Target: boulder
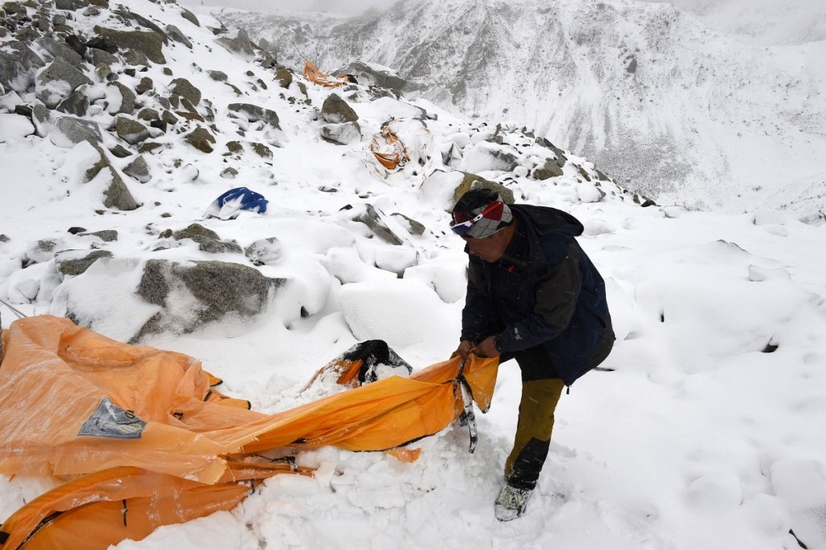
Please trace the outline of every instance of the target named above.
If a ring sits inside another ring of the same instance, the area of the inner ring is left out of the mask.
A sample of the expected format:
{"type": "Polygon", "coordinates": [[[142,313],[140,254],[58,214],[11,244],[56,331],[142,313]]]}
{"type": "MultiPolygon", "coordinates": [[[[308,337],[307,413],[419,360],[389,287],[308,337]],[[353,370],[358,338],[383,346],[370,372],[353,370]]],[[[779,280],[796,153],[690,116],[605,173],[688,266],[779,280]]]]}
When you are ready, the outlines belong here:
{"type": "Polygon", "coordinates": [[[169,84],[171,93],[187,100],[194,106],[200,103],[202,96],[202,92],[185,78],[176,78],[169,84]]]}
{"type": "Polygon", "coordinates": [[[82,119],[68,116],[64,116],[59,118],[55,124],[55,127],[63,137],[65,137],[71,145],[75,145],[84,141],[88,141],[91,143],[100,143],[102,139],[100,129],[96,123],[82,119]]]}
{"type": "Polygon", "coordinates": [[[86,116],[90,103],[88,97],[79,89],[73,91],[56,106],[56,110],[62,112],[73,115],[78,117],[82,117],[86,116]]]}
{"type": "Polygon", "coordinates": [[[123,173],[143,183],[150,181],[152,177],[147,163],[145,159],[142,155],[139,155],[123,169],[123,173]]]}
{"type": "Polygon", "coordinates": [[[140,143],[150,136],[148,128],[138,121],[126,116],[117,116],[115,123],[115,130],[118,136],[125,141],[133,145],[140,143]]]}
{"type": "Polygon", "coordinates": [[[255,266],[268,265],[274,265],[278,263],[282,256],[282,243],[275,237],[271,237],[265,239],[257,240],[243,250],[246,256],[255,266]]]}
{"type": "Polygon", "coordinates": [[[55,58],[60,58],[67,62],[73,66],[80,68],[84,62],[82,55],[65,42],[59,41],[50,37],[43,37],[37,41],[38,44],[55,58]]]}
{"type": "Polygon", "coordinates": [[[121,49],[130,49],[141,53],[154,63],[165,64],[166,62],[163,52],[164,37],[156,32],[138,31],[123,31],[94,26],[94,32],[100,37],[109,40],[121,49]]]}
{"type": "Polygon", "coordinates": [[[185,136],[185,141],[197,149],[205,153],[211,153],[213,149],[212,145],[216,143],[215,137],[206,129],[202,127],[199,127],[194,130],[185,136]]]}
{"type": "Polygon", "coordinates": [[[136,104],[136,94],[129,88],[117,81],[107,85],[107,100],[109,101],[108,112],[113,115],[120,114],[130,114],[134,112],[136,104]]]}
{"type": "Polygon", "coordinates": [[[323,103],[321,113],[325,121],[333,124],[337,124],[357,121],[359,117],[355,111],[350,107],[348,103],[334,92],[327,97],[323,103]]]}
{"type": "Polygon", "coordinates": [[[58,252],[55,256],[55,265],[59,273],[65,276],[75,276],[83,274],[91,265],[101,258],[106,258],[114,256],[111,252],[106,250],[65,250],[58,252]]]}
{"type": "Polygon", "coordinates": [[[321,127],[320,134],[323,139],[332,143],[346,145],[355,142],[360,141],[362,136],[359,124],[353,121],[340,124],[326,124],[321,127]]]}
{"type": "Polygon", "coordinates": [[[224,253],[241,253],[242,249],[237,243],[228,241],[222,241],[218,234],[196,223],[191,225],[184,229],[172,233],[171,237],[178,241],[186,239],[191,239],[199,245],[199,250],[204,252],[213,254],[224,253]]]}
{"type": "Polygon", "coordinates": [[[217,39],[217,42],[229,50],[238,53],[242,53],[251,56],[255,55],[254,45],[249,38],[247,32],[243,29],[240,28],[235,38],[231,39],[225,38],[221,38],[217,39]]]}
{"type": "Polygon", "coordinates": [[[166,26],[166,32],[171,39],[184,45],[188,48],[192,50],[192,44],[183,32],[177,27],[174,25],[170,24],[166,26]]]}
{"type": "Polygon", "coordinates": [[[144,325],[135,340],[139,340],[142,336],[166,330],[179,333],[191,332],[205,323],[218,320],[228,313],[234,313],[246,318],[261,313],[268,303],[273,292],[284,284],[284,279],[267,278],[255,268],[239,264],[215,261],[196,261],[183,264],[166,260],[150,260],[146,263],[136,294],[148,302],[164,308],[144,325]]]}
{"type": "Polygon", "coordinates": [[[355,221],[360,222],[368,226],[376,236],[387,243],[395,245],[400,245],[404,243],[387,225],[382,218],[382,213],[370,204],[366,204],[364,210],[356,212],[352,219],[355,221]]]}
{"type": "Polygon", "coordinates": [[[259,106],[245,103],[233,103],[226,106],[229,110],[242,116],[249,122],[253,122],[262,121],[280,130],[279,118],[276,112],[259,106]]]}
{"type": "Polygon", "coordinates": [[[36,95],[48,108],[55,108],[59,102],[80,86],[84,84],[92,85],[92,81],[76,68],[61,58],[57,58],[37,75],[36,80],[37,89],[36,95]]]}
{"type": "Polygon", "coordinates": [[[409,88],[409,84],[407,80],[387,71],[376,69],[362,62],[356,61],[351,63],[339,70],[334,72],[334,74],[345,74],[355,76],[360,85],[373,86],[393,91],[396,96],[400,95],[402,91],[409,88]]]}
{"type": "Polygon", "coordinates": [[[544,164],[534,169],[532,174],[535,179],[540,180],[545,180],[554,177],[562,176],[563,171],[556,161],[556,159],[546,159],[544,164]]]}
{"type": "Polygon", "coordinates": [[[36,69],[43,67],[47,64],[24,43],[16,40],[12,40],[4,43],[0,53],[0,85],[7,90],[13,90],[20,93],[24,93],[34,81],[34,73],[36,69]]]}

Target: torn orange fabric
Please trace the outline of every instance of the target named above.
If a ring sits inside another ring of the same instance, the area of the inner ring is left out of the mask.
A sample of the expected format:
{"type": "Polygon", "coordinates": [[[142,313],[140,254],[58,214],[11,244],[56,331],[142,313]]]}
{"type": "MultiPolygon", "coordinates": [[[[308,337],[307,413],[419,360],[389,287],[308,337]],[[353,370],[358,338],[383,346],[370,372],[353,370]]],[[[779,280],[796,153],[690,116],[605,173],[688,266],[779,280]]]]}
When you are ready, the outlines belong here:
{"type": "MultiPolygon", "coordinates": [[[[212,505],[229,506],[242,492],[234,482],[239,479],[262,479],[273,474],[266,468],[243,462],[255,454],[286,447],[301,449],[331,445],[354,451],[392,450],[446,428],[466,405],[456,383],[461,369],[473,397],[484,411],[489,406],[499,360],[472,357],[464,366],[459,358],[435,364],[406,378],[395,376],[336,394],[271,416],[235,406],[243,400],[210,397],[210,376],[197,360],[183,354],[121,343],[57,317],[39,316],[15,321],[8,330],[0,374],[0,473],[63,476],[98,476],[128,468],[140,486],[153,478],[173,487],[180,481],[195,491],[167,501],[193,507],[179,522],[215,511],[212,505]],[[213,492],[200,486],[221,487],[213,492]],[[200,500],[193,495],[215,495],[200,500]]],[[[99,504],[99,512],[74,510],[79,526],[98,519],[118,517],[116,504],[99,504]]],[[[102,488],[93,491],[101,502],[148,497],[135,487],[122,489],[138,491],[132,496],[102,488]]],[[[17,518],[0,529],[11,537],[32,527],[17,518]]],[[[85,492],[90,479],[58,488],[58,495],[85,492]]],[[[12,517],[27,517],[35,500],[12,517]]],[[[132,510],[150,505],[137,499],[132,510]]],[[[176,519],[162,514],[161,523],[176,519]]],[[[75,502],[89,505],[83,498],[75,502]]]]}
{"type": "Polygon", "coordinates": [[[340,87],[350,82],[347,77],[343,75],[338,77],[334,77],[320,71],[313,62],[307,60],[303,69],[303,74],[306,79],[321,86],[328,87],[340,87]]]}

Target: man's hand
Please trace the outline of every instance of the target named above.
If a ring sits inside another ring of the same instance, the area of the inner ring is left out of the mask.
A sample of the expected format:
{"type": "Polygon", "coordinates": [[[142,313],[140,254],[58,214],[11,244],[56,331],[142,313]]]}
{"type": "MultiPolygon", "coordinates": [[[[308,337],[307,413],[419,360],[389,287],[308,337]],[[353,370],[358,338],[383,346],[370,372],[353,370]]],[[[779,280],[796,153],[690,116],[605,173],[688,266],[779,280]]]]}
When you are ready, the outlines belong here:
{"type": "Polygon", "coordinates": [[[473,347],[473,342],[470,340],[461,340],[460,344],[456,350],[451,357],[458,355],[464,360],[466,360],[473,347]]]}
{"type": "Polygon", "coordinates": [[[477,355],[483,357],[495,357],[499,355],[499,352],[496,347],[493,336],[489,336],[472,349],[471,351],[477,355]]]}

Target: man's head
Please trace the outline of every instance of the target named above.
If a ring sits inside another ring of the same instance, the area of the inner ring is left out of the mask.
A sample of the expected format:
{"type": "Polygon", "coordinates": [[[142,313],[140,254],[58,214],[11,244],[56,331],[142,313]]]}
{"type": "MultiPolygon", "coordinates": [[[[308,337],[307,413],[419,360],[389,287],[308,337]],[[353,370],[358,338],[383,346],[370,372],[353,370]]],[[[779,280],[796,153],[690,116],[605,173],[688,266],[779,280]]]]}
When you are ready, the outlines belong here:
{"type": "Polygon", "coordinates": [[[452,211],[453,219],[451,230],[462,237],[468,244],[470,253],[478,256],[484,260],[492,263],[501,259],[513,235],[513,216],[511,210],[504,202],[498,194],[488,189],[474,189],[464,194],[457,202],[452,211]]]}

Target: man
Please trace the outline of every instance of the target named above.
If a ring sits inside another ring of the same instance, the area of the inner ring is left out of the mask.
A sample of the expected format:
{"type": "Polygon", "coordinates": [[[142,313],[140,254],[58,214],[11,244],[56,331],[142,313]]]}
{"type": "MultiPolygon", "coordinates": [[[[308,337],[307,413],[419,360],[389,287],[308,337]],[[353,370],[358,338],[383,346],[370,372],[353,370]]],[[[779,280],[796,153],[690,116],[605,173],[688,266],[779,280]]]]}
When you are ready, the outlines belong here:
{"type": "Polygon", "coordinates": [[[569,386],[584,373],[601,363],[610,353],[614,339],[603,279],[575,239],[583,230],[581,223],[568,213],[552,208],[527,205],[506,205],[494,191],[475,188],[463,195],[454,207],[451,229],[465,240],[469,260],[467,294],[462,316],[461,343],[455,352],[465,358],[471,353],[486,357],[500,356],[500,363],[515,358],[521,370],[522,390],[518,424],[513,448],[505,464],[505,484],[495,503],[496,517],[503,522],[523,515],[549,451],[555,409],[564,386],[569,386]]]}

